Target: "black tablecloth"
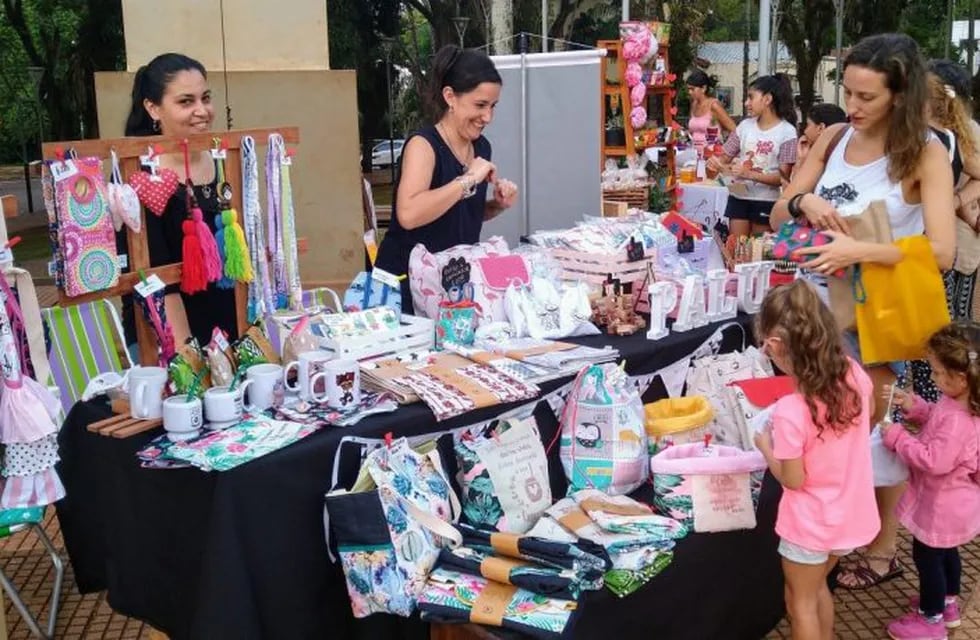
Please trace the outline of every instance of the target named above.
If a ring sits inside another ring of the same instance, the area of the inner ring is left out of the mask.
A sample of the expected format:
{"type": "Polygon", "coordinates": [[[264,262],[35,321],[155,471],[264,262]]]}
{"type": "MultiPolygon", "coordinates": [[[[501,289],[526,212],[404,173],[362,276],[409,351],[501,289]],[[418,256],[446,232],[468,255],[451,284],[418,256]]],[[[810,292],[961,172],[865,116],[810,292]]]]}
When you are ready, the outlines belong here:
{"type": "MultiPolygon", "coordinates": [[[[328,559],[322,516],[323,496],[331,487],[331,474],[339,440],[347,434],[379,439],[389,430],[397,436],[431,433],[493,418],[510,406],[489,408],[438,424],[424,405],[410,405],[392,414],[372,417],[351,428],[330,427],[284,449],[227,472],[204,473],[195,469],[153,470],[140,468],[134,453],[158,433],[119,439],[89,433],[85,425],[109,415],[104,402],[78,403],[70,413],[60,434],[61,454],[60,472],[69,494],[56,509],[79,588],[84,592],[108,589],[108,601],[115,611],[147,621],[175,638],[236,639],[425,638],[428,632],[422,624],[379,614],[358,622],[352,618],[341,569],[328,559]]],[[[782,580],[773,529],[779,488],[769,479],[761,497],[757,530],[690,536],[679,543],[673,565],[636,594],[620,600],[606,590],[588,595],[574,636],[578,638],[597,638],[617,633],[675,638],[761,638],[783,615],[782,580]]],[[[595,347],[610,342],[620,350],[631,374],[651,373],[689,354],[714,332],[715,325],[651,342],[640,335],[623,338],[599,336],[575,340],[595,347]]],[[[543,437],[550,442],[558,423],[544,401],[535,410],[543,437]]],[[[741,347],[743,331],[726,330],[723,351],[741,347]]],[[[554,459],[551,467],[555,496],[565,492],[560,465],[554,459]]],[[[645,396],[646,401],[666,395],[658,379],[645,396]]],[[[543,393],[558,388],[565,380],[542,385],[543,393]]]]}

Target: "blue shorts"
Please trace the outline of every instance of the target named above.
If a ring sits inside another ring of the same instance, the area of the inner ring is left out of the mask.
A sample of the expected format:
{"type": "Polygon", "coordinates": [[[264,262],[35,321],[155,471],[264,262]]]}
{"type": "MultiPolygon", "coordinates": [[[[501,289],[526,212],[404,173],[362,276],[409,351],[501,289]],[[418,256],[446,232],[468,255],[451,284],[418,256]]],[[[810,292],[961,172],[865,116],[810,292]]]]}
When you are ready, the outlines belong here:
{"type": "Polygon", "coordinates": [[[843,331],[843,339],[845,348],[850,356],[866,367],[883,366],[887,366],[894,374],[896,378],[900,377],[904,374],[906,366],[905,361],[900,361],[877,363],[864,363],[861,358],[860,353],[859,339],[856,331],[852,330],[843,331]]]}

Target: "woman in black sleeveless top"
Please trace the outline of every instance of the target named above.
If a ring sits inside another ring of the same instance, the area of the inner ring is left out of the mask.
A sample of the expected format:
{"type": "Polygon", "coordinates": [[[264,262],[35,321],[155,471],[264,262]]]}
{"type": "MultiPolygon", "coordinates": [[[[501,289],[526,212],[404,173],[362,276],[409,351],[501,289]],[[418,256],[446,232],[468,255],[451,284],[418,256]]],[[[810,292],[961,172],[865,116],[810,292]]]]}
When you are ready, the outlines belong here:
{"type": "MultiPolygon", "coordinates": [[[[214,113],[205,69],[201,63],[181,54],[168,53],[158,56],[138,71],[134,79],[131,110],[126,123],[125,135],[130,136],[164,135],[179,138],[210,131],[214,113]]],[[[180,293],[178,284],[167,286],[165,301],[166,314],[177,345],[182,345],[188,336],[195,336],[202,346],[209,343],[214,326],[221,327],[232,340],[237,337],[236,307],[233,289],[219,289],[212,282],[206,291],[191,295],[180,293]]],[[[147,210],[144,231],[147,241],[151,268],[182,261],[183,224],[188,215],[185,185],[181,183],[160,217],[147,210]]],[[[208,151],[191,155],[190,171],[195,197],[205,220],[213,232],[215,217],[220,211],[217,195],[216,166],[208,151]]],[[[136,343],[134,310],[132,298],[126,295],[123,301],[123,320],[127,343],[136,343]]],[[[160,167],[174,170],[183,183],[186,178],[183,156],[178,154],[160,156],[160,167]]]]}
{"type": "MultiPolygon", "coordinates": [[[[498,178],[491,160],[491,145],[481,132],[490,122],[499,97],[502,81],[492,62],[484,53],[448,45],[437,53],[433,66],[432,100],[436,124],[422,129],[411,136],[404,148],[394,193],[391,224],[380,246],[375,266],[395,275],[408,275],[409,253],[419,242],[432,252],[438,252],[459,244],[472,244],[479,241],[482,224],[513,204],[517,196],[517,187],[512,183],[498,178]],[[488,187],[493,184],[493,199],[487,200],[488,187]]],[[[412,314],[413,308],[408,279],[402,280],[402,310],[412,314]]]]}

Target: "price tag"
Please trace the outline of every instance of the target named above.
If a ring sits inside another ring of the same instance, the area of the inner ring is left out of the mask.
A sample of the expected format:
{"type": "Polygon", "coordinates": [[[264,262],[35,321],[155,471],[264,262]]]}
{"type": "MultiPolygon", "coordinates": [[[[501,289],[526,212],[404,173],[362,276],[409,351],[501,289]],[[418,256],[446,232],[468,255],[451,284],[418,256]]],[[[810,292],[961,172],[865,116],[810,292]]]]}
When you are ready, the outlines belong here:
{"type": "Polygon", "coordinates": [[[165,284],[155,273],[141,282],[135,285],[134,289],[142,298],[149,298],[152,294],[165,288],[165,284]]]}
{"type": "Polygon", "coordinates": [[[126,269],[128,266],[128,254],[120,254],[118,257],[118,264],[120,269],[126,269]]]}
{"type": "Polygon", "coordinates": [[[627,245],[627,262],[635,262],[644,260],[645,256],[645,248],[643,242],[632,237],[627,245]]]}
{"type": "Polygon", "coordinates": [[[0,264],[8,264],[13,262],[13,254],[11,248],[4,248],[0,250],[0,264]]]}
{"type": "Polygon", "coordinates": [[[215,328],[213,333],[212,338],[218,348],[223,352],[228,350],[230,346],[224,332],[219,328],[215,328]]]}
{"type": "Polygon", "coordinates": [[[55,182],[59,182],[72,176],[77,174],[78,170],[73,160],[69,159],[61,161],[54,161],[49,166],[52,176],[55,182]]]}
{"type": "Polygon", "coordinates": [[[47,267],[48,275],[52,277],[56,277],[58,270],[58,265],[57,261],[49,261],[47,267]]]}
{"type": "Polygon", "coordinates": [[[212,148],[210,151],[212,159],[219,160],[225,160],[227,157],[227,150],[222,148],[212,148]]]}
{"type": "Polygon", "coordinates": [[[292,164],[292,160],[291,156],[287,155],[284,155],[281,160],[281,165],[284,166],[289,166],[292,164]]]}
{"type": "Polygon", "coordinates": [[[371,278],[388,286],[396,289],[400,288],[400,279],[396,276],[382,269],[375,267],[371,273],[371,278]]]}
{"type": "Polygon", "coordinates": [[[139,157],[141,165],[146,167],[152,169],[159,167],[160,163],[158,156],[153,156],[146,154],[148,155],[142,155],[139,157]]]}

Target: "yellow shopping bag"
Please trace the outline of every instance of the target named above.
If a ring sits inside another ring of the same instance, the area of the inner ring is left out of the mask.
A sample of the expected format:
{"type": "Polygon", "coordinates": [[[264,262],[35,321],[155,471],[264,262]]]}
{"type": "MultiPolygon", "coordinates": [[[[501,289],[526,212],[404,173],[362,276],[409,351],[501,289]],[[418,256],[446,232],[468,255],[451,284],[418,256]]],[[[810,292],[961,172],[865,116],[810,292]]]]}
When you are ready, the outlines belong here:
{"type": "Polygon", "coordinates": [[[860,265],[860,281],[856,283],[856,318],[862,360],[867,364],[920,359],[924,358],[926,342],[933,333],[950,322],[943,281],[928,239],[924,236],[910,236],[894,242],[903,253],[902,261],[891,266],[870,263],[860,265]]]}

